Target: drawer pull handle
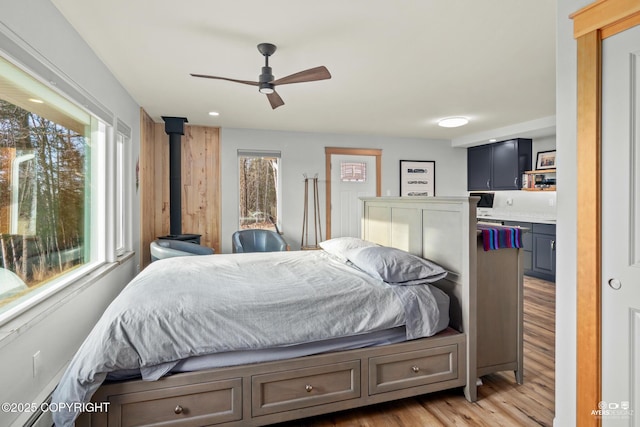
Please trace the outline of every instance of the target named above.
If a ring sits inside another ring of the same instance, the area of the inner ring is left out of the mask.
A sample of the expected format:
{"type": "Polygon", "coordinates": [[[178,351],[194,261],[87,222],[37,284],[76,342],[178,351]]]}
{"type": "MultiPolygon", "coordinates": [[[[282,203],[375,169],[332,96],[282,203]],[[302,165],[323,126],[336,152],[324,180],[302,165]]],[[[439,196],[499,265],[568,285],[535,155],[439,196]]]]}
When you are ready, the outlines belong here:
{"type": "Polygon", "coordinates": [[[179,405],[177,405],[174,410],[174,413],[177,414],[181,414],[183,412],[183,408],[179,405]]]}
{"type": "Polygon", "coordinates": [[[313,390],[313,386],[308,384],[306,386],[305,384],[305,389],[307,392],[311,392],[313,390]]]}
{"type": "Polygon", "coordinates": [[[420,370],[420,368],[419,367],[414,365],[414,367],[413,365],[411,369],[414,373],[418,373],[420,370]]]}

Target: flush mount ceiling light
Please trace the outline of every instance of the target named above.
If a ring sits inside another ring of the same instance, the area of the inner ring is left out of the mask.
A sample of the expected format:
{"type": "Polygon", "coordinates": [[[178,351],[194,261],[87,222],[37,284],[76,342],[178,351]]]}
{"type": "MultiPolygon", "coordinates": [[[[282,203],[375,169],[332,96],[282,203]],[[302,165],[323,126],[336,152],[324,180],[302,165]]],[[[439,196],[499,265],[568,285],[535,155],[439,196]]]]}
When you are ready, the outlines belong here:
{"type": "Polygon", "coordinates": [[[469,121],[467,118],[463,117],[447,117],[449,118],[445,118],[438,121],[438,125],[442,127],[446,127],[450,128],[462,126],[467,124],[469,121]]]}

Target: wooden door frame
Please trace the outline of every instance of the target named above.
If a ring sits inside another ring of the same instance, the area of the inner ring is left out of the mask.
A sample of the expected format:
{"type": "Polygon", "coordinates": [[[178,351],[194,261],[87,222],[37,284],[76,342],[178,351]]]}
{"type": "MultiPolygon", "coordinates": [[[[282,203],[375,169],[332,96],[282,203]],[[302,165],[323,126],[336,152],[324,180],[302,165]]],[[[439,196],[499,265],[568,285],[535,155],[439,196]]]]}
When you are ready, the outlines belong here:
{"type": "Polygon", "coordinates": [[[574,25],[574,37],[577,42],[577,256],[577,295],[576,426],[601,426],[601,419],[590,414],[597,409],[602,396],[602,347],[601,276],[602,272],[601,207],[601,130],[602,40],[632,27],[640,24],[640,3],[636,0],[598,0],[571,15],[574,25]]]}
{"type": "Polygon", "coordinates": [[[338,155],[371,156],[376,156],[376,197],[381,197],[381,163],[382,149],[365,149],[355,148],[333,147],[325,147],[325,163],[326,185],[326,237],[327,239],[331,238],[331,155],[338,155]]]}

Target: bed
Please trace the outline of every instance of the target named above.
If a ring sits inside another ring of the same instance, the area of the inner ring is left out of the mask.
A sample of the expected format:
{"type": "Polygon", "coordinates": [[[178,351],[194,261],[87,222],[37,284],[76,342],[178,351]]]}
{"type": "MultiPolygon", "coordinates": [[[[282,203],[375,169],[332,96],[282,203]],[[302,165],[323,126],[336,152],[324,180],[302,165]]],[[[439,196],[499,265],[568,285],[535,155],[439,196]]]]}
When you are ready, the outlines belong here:
{"type": "MultiPolygon", "coordinates": [[[[216,255],[163,260],[152,264],[133,280],[109,308],[71,362],[54,395],[52,404],[93,401],[78,408],[86,410],[77,421],[78,426],[193,425],[258,426],[458,387],[463,388],[467,400],[476,400],[476,253],[475,198],[416,198],[412,200],[379,198],[363,200],[362,238],[356,245],[340,243],[340,250],[305,251],[264,254],[216,255]],[[400,274],[385,259],[406,254],[415,257],[400,274]],[[267,293],[281,302],[274,308],[267,293]],[[239,324],[228,324],[229,317],[242,320],[239,324]],[[267,311],[256,311],[262,300],[267,311]],[[226,283],[228,276],[241,275],[226,283]],[[251,300],[250,308],[240,303],[251,300]]],[[[55,413],[58,425],[71,425],[76,414],[55,413]]]]}

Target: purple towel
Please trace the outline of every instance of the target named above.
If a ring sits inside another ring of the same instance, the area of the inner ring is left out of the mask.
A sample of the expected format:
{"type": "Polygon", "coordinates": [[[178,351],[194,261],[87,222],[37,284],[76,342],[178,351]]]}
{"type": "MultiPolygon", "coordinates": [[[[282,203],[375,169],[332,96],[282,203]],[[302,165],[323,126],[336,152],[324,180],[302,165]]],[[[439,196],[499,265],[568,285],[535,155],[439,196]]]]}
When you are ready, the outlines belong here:
{"type": "Polygon", "coordinates": [[[522,230],[518,227],[514,227],[494,225],[490,225],[478,224],[476,228],[482,232],[483,244],[484,251],[494,250],[504,248],[522,248],[522,230]]]}

